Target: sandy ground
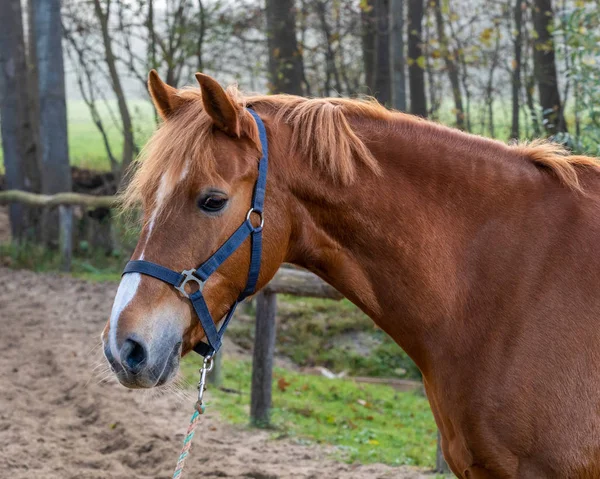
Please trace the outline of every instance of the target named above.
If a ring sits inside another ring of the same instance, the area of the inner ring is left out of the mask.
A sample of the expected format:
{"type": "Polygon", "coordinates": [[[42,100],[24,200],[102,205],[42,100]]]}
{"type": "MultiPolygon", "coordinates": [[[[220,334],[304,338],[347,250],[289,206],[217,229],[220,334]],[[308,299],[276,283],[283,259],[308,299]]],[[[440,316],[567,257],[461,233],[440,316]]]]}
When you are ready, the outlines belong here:
{"type": "MultiPolygon", "coordinates": [[[[186,394],[170,392],[130,391],[110,380],[102,381],[93,370],[100,362],[99,334],[108,315],[116,285],[91,283],[56,274],[39,274],[0,268],[0,478],[171,478],[192,405],[192,392],[186,394]]],[[[392,468],[384,465],[354,466],[330,460],[327,448],[300,445],[287,440],[271,440],[268,433],[225,425],[210,408],[202,419],[202,432],[197,437],[183,476],[209,478],[233,477],[261,479],[288,478],[425,478],[421,471],[409,468],[392,468]]]]}

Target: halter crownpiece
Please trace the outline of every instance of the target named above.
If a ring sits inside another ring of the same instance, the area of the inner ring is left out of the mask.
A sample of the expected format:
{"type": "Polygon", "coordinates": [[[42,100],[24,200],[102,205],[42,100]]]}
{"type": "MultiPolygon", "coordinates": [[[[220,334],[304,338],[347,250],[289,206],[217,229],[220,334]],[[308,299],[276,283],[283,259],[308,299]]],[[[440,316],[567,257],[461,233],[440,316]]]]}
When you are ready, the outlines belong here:
{"type": "Polygon", "coordinates": [[[253,109],[246,109],[254,118],[258,128],[262,151],[258,166],[258,177],[254,187],[253,197],[251,206],[247,213],[244,221],[222,246],[198,268],[177,272],[152,262],[143,260],[133,260],[128,262],[122,274],[139,273],[153,277],[171,285],[190,300],[206,336],[207,343],[201,342],[194,346],[194,351],[203,356],[212,356],[218,351],[222,344],[222,337],[239,303],[249,296],[254,294],[260,270],[262,251],[262,232],[264,224],[264,217],[263,210],[266,187],[268,164],[268,144],[265,126],[258,114],[253,109]],[[217,270],[244,242],[249,236],[251,241],[251,249],[250,264],[247,281],[244,289],[230,308],[219,330],[218,331],[206,304],[203,294],[204,284],[213,272],[217,270]],[[198,290],[189,295],[184,287],[191,282],[195,282],[198,286],[198,290]],[[253,214],[258,215],[260,220],[259,225],[255,227],[251,220],[253,214]]]}

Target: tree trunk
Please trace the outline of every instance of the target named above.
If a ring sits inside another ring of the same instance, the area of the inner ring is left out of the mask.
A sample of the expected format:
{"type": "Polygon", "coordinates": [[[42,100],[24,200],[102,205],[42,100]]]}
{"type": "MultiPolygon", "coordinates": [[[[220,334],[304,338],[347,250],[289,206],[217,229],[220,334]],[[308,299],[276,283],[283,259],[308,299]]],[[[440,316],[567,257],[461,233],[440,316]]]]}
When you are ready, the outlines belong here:
{"type": "Polygon", "coordinates": [[[202,72],[204,68],[203,56],[204,40],[205,35],[206,31],[206,15],[204,5],[202,0],[198,0],[199,14],[199,29],[200,29],[197,40],[196,54],[197,58],[197,68],[198,72],[202,72]]]}
{"type": "Polygon", "coordinates": [[[315,6],[320,25],[323,33],[326,46],[325,52],[326,62],[326,77],[324,89],[325,96],[331,96],[331,81],[334,80],[334,87],[337,94],[341,94],[342,90],[342,86],[340,80],[340,76],[335,61],[335,52],[332,46],[333,37],[330,25],[327,20],[327,1],[317,1],[315,6]]]}
{"type": "Polygon", "coordinates": [[[515,0],[514,13],[514,29],[515,33],[514,44],[514,59],[512,75],[512,115],[511,138],[518,139],[520,135],[519,121],[520,107],[521,79],[522,45],[522,28],[523,6],[523,0],[515,0]]]}
{"type": "MultiPolygon", "coordinates": [[[[41,154],[42,192],[48,194],[71,191],[71,173],[69,160],[65,84],[62,42],[61,4],[60,0],[32,0],[33,20],[38,76],[38,92],[40,100],[39,119],[39,137],[41,154]]],[[[42,228],[45,242],[52,245],[57,245],[59,239],[58,214],[56,210],[44,213],[42,228]]]]}
{"type": "Polygon", "coordinates": [[[448,41],[445,30],[444,20],[441,9],[441,4],[440,0],[433,0],[433,4],[438,38],[442,55],[451,85],[455,105],[456,125],[459,129],[464,129],[464,110],[460,86],[459,73],[457,65],[453,54],[450,50],[448,41]]]}
{"type": "Polygon", "coordinates": [[[404,12],[404,0],[391,0],[390,17],[392,25],[391,32],[392,38],[391,42],[392,72],[392,103],[394,108],[402,111],[406,111],[406,80],[405,67],[404,44],[404,25],[405,21],[404,12]]]}
{"type": "Polygon", "coordinates": [[[302,81],[303,77],[301,52],[298,47],[296,35],[296,12],[293,0],[266,0],[267,33],[269,56],[269,70],[270,92],[275,93],[286,93],[298,95],[302,95],[302,81]]]}
{"type": "Polygon", "coordinates": [[[158,68],[157,57],[157,45],[155,28],[154,23],[154,0],[148,0],[148,10],[146,22],[146,26],[148,31],[147,56],[148,64],[151,69],[155,69],[158,68]]]}
{"type": "Polygon", "coordinates": [[[534,0],[533,20],[536,37],[534,41],[534,73],[538,86],[540,101],[543,111],[543,126],[549,136],[559,132],[566,132],[567,130],[559,93],[555,57],[555,48],[551,31],[553,27],[554,15],[552,8],[551,0],[534,0]]]}
{"type": "Polygon", "coordinates": [[[103,42],[105,60],[109,73],[112,88],[117,98],[119,113],[121,118],[123,135],[123,148],[120,171],[114,172],[119,179],[123,179],[134,156],[136,148],[131,117],[116,65],[116,59],[112,47],[112,41],[109,30],[110,6],[112,1],[106,0],[106,11],[103,10],[99,0],[93,0],[95,13],[100,25],[103,42]]]}
{"type": "MultiPolygon", "coordinates": [[[[67,109],[65,89],[65,75],[62,44],[63,33],[60,12],[61,0],[32,0],[31,5],[33,16],[33,41],[35,41],[35,53],[37,57],[37,65],[39,105],[39,138],[42,184],[42,194],[52,194],[71,190],[71,168],[69,162],[69,147],[67,131],[67,109]]],[[[58,210],[46,210],[43,215],[42,224],[42,233],[45,243],[56,247],[59,241],[58,210]]]]}
{"type": "Polygon", "coordinates": [[[369,94],[373,94],[375,87],[375,56],[376,34],[376,26],[375,15],[374,0],[364,0],[361,4],[361,33],[363,60],[363,66],[365,74],[365,84],[368,90],[369,94]]]}
{"type": "MultiPolygon", "coordinates": [[[[30,102],[21,5],[20,0],[0,0],[0,9],[3,13],[3,26],[0,31],[0,123],[7,188],[37,192],[40,188],[40,179],[30,113],[30,102]]],[[[31,240],[37,237],[35,227],[35,210],[20,204],[12,204],[9,211],[12,238],[16,241],[31,240]]]]}
{"type": "Polygon", "coordinates": [[[408,5],[409,28],[408,41],[408,52],[410,99],[410,112],[423,117],[427,117],[427,110],[425,92],[425,82],[424,71],[425,61],[423,51],[422,31],[423,15],[424,11],[423,0],[409,0],[408,5]]]}
{"type": "MultiPolygon", "coordinates": [[[[521,64],[526,107],[525,111],[529,116],[529,121],[525,122],[526,136],[538,137],[542,135],[538,114],[535,103],[534,96],[536,90],[535,85],[536,84],[534,74],[530,70],[530,66],[533,62],[530,57],[533,55],[534,47],[533,48],[534,41],[528,28],[524,28],[521,33],[524,47],[522,51],[523,58],[521,64]],[[530,123],[532,128],[532,135],[529,134],[528,130],[530,123]]],[[[524,0],[526,8],[524,14],[531,11],[529,0],[524,0]]]]}
{"type": "Polygon", "coordinates": [[[68,153],[67,122],[64,69],[62,43],[62,29],[60,13],[60,0],[33,0],[33,4],[36,50],[38,61],[38,74],[39,78],[38,87],[40,99],[40,141],[43,173],[42,190],[46,195],[71,190],[71,174],[68,153]]]}
{"type": "Polygon", "coordinates": [[[495,93],[494,88],[495,73],[499,63],[500,59],[501,34],[499,26],[498,24],[494,30],[495,40],[495,45],[491,60],[486,88],[486,102],[488,113],[489,133],[490,137],[495,138],[495,132],[494,111],[493,109],[495,93]]]}
{"type": "Polygon", "coordinates": [[[527,77],[525,88],[526,92],[526,97],[527,105],[529,112],[531,116],[531,122],[534,136],[539,137],[542,133],[534,99],[535,85],[535,79],[533,75],[527,77]]]}
{"type": "Polygon", "coordinates": [[[375,13],[377,30],[376,31],[376,49],[375,53],[376,59],[375,63],[376,67],[375,72],[375,88],[374,93],[379,102],[385,105],[391,105],[391,80],[390,57],[390,49],[389,0],[376,0],[375,5],[375,13]]]}
{"type": "MultiPolygon", "coordinates": [[[[27,56],[29,99],[30,107],[29,112],[31,121],[32,137],[32,142],[35,149],[35,169],[37,177],[37,185],[35,189],[36,192],[41,192],[41,151],[39,141],[39,110],[40,106],[39,95],[38,61],[37,57],[35,37],[35,30],[33,8],[33,0],[28,0],[27,4],[28,12],[28,33],[27,56]]],[[[36,210],[35,215],[36,219],[40,217],[40,212],[36,210]]]]}

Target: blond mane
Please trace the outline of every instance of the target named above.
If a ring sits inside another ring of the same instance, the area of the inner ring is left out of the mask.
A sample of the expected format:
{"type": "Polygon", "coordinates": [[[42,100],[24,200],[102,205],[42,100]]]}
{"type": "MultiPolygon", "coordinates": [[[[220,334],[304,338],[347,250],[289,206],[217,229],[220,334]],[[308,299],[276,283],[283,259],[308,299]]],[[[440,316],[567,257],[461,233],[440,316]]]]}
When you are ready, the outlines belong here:
{"type": "Polygon", "coordinates": [[[560,180],[563,185],[575,191],[581,192],[582,188],[579,175],[581,168],[592,168],[596,170],[600,168],[600,164],[596,158],[580,155],[571,155],[569,151],[562,145],[543,139],[539,139],[529,142],[519,143],[511,147],[514,151],[533,162],[535,165],[549,170],[560,180]]]}
{"type": "MultiPolygon", "coordinates": [[[[351,127],[351,118],[362,118],[385,122],[393,121],[416,124],[426,133],[438,136],[447,135],[449,143],[463,137],[463,133],[408,115],[388,110],[373,99],[354,99],[332,98],[313,99],[284,95],[245,96],[235,87],[228,87],[227,95],[239,109],[242,133],[257,141],[258,133],[255,122],[244,107],[266,108],[274,115],[275,123],[286,123],[292,130],[291,151],[307,159],[312,167],[324,170],[334,182],[344,185],[352,184],[357,178],[359,164],[374,174],[381,174],[380,165],[356,130],[351,127]]],[[[196,89],[179,90],[179,96],[187,101],[173,117],[161,125],[145,147],[141,155],[134,163],[130,181],[122,196],[125,209],[140,201],[145,201],[144,208],[154,208],[163,188],[171,192],[202,175],[209,176],[215,174],[215,138],[212,121],[203,110],[200,91],[196,89]]],[[[581,167],[598,168],[597,160],[589,157],[569,155],[565,147],[543,140],[537,140],[530,143],[521,143],[507,147],[516,154],[555,174],[564,185],[576,191],[581,191],[579,172],[581,167]]]]}
{"type": "Polygon", "coordinates": [[[315,98],[309,99],[302,97],[286,95],[246,97],[248,106],[269,107],[275,114],[275,123],[285,123],[292,128],[292,139],[291,148],[293,152],[309,160],[310,166],[324,169],[334,181],[344,185],[352,184],[357,178],[357,165],[361,164],[373,173],[381,175],[381,167],[358,133],[350,125],[349,117],[359,117],[390,120],[395,115],[373,99],[315,98]]]}

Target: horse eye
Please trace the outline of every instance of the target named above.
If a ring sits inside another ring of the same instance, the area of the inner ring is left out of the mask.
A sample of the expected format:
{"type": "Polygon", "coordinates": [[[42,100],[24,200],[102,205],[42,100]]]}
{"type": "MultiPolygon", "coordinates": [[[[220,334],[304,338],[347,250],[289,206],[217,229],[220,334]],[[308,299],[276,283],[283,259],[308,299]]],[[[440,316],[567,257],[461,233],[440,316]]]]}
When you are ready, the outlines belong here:
{"type": "Polygon", "coordinates": [[[221,210],[226,204],[228,200],[226,197],[220,196],[207,196],[202,198],[198,202],[198,206],[203,210],[207,212],[217,212],[221,210]]]}

